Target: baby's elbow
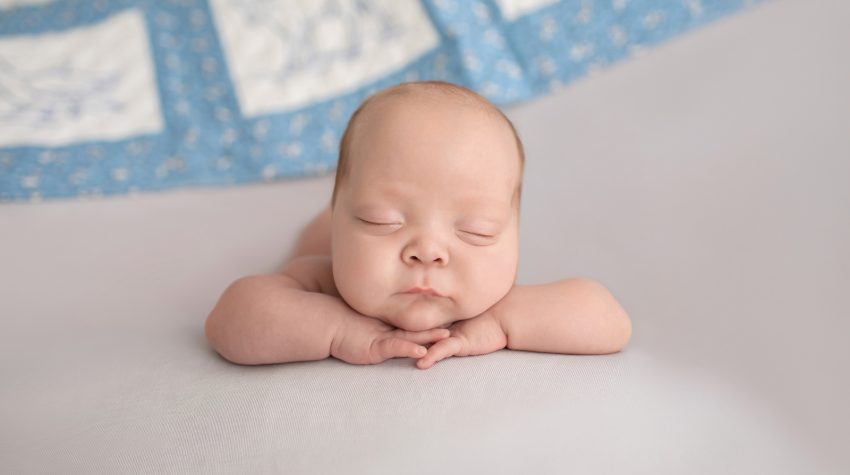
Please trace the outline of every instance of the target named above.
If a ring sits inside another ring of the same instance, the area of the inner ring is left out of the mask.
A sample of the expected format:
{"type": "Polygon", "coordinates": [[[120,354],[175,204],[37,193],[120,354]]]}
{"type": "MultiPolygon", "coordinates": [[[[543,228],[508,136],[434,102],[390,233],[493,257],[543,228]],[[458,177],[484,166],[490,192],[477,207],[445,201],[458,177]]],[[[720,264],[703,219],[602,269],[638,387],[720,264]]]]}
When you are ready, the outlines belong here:
{"type": "Polygon", "coordinates": [[[611,295],[611,308],[609,312],[609,321],[612,329],[611,334],[611,345],[612,353],[621,352],[628,344],[632,335],[632,325],[630,317],[623,307],[611,295]]]}
{"type": "Polygon", "coordinates": [[[590,353],[597,354],[611,354],[621,352],[628,344],[631,338],[632,332],[632,326],[629,316],[624,311],[618,310],[614,310],[607,314],[602,332],[602,336],[597,340],[597,348],[590,353]]]}
{"type": "Polygon", "coordinates": [[[234,282],[225,290],[208,316],[205,323],[205,336],[210,346],[223,358],[232,363],[244,365],[252,363],[241,350],[243,345],[234,339],[236,314],[240,307],[240,303],[251,298],[252,286],[252,277],[243,277],[234,282]]]}
{"type": "Polygon", "coordinates": [[[620,352],[626,347],[631,339],[632,333],[632,324],[629,315],[620,306],[620,311],[616,313],[614,318],[616,331],[614,331],[613,344],[614,352],[620,352]]]}
{"type": "Polygon", "coordinates": [[[211,348],[223,358],[231,363],[242,364],[241,359],[238,353],[234,352],[232,343],[227,340],[227,324],[225,316],[217,306],[209,315],[205,323],[205,334],[207,341],[211,348]]]}
{"type": "Polygon", "coordinates": [[[632,335],[632,325],[631,320],[627,312],[608,289],[602,284],[591,279],[584,279],[591,288],[595,288],[599,314],[604,315],[604,334],[605,348],[599,352],[606,353],[616,353],[622,351],[628,344],[632,335]]]}

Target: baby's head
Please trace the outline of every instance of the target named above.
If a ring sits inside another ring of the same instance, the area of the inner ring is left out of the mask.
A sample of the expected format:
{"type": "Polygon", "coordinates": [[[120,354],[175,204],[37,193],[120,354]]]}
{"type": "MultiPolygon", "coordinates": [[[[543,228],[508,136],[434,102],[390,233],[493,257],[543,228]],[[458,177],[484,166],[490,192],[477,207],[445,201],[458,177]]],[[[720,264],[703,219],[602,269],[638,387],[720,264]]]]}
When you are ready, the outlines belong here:
{"type": "Polygon", "coordinates": [[[332,204],[332,256],[334,281],[343,299],[355,310],[411,332],[434,328],[479,315],[507,295],[516,278],[519,248],[519,212],[524,156],[521,142],[512,124],[493,104],[469,89],[443,82],[420,82],[397,85],[369,97],[352,116],[342,140],[332,204]],[[439,295],[408,292],[416,288],[433,291],[439,295]]]}

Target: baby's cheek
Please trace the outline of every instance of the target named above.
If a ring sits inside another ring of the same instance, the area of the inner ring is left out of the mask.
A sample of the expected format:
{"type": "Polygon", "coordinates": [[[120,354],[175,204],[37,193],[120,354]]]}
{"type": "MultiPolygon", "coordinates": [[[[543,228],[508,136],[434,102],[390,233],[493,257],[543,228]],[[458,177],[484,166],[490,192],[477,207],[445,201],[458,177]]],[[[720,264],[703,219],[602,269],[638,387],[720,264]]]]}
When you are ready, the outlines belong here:
{"type": "Polygon", "coordinates": [[[364,315],[376,317],[380,312],[380,304],[388,290],[387,278],[391,273],[381,268],[379,259],[367,252],[351,252],[339,255],[339,259],[334,255],[334,270],[335,282],[342,298],[353,308],[364,315]]]}
{"type": "Polygon", "coordinates": [[[474,287],[468,290],[470,311],[476,316],[491,307],[507,294],[515,281],[516,273],[516,259],[509,255],[501,255],[496,258],[487,260],[485,264],[474,267],[476,273],[469,281],[474,287]]]}

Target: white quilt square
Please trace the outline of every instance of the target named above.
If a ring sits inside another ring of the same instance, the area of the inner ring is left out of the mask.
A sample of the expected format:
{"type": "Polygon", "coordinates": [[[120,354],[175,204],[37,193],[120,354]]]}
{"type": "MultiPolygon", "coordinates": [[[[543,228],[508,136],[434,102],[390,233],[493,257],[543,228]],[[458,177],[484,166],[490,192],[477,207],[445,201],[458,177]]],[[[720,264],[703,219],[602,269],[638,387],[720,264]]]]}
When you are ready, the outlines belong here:
{"type": "Polygon", "coordinates": [[[144,17],[140,10],[128,10],[96,24],[58,33],[16,36],[0,38],[0,146],[24,145],[53,146],[91,140],[107,140],[160,131],[163,125],[144,17]]]}
{"type": "Polygon", "coordinates": [[[402,67],[438,45],[439,36],[419,1],[413,0],[211,0],[213,10],[243,115],[249,117],[267,113],[290,110],[352,90],[402,67]]]}
{"type": "Polygon", "coordinates": [[[531,12],[558,2],[560,0],[497,0],[497,2],[504,18],[509,21],[513,21],[519,17],[531,12]]]}

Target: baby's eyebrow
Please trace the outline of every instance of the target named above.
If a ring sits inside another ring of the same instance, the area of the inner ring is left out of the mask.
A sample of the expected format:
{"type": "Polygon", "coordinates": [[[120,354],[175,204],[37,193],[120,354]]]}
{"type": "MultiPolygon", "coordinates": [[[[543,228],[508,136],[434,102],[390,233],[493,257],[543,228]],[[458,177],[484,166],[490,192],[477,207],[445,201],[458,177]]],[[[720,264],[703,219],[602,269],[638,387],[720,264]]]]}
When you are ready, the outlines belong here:
{"type": "Polygon", "coordinates": [[[470,214],[465,216],[459,220],[457,224],[462,225],[482,225],[486,227],[490,226],[499,228],[503,226],[505,222],[505,219],[500,219],[493,217],[486,217],[486,216],[470,214]]]}
{"type": "Polygon", "coordinates": [[[408,197],[408,192],[405,188],[395,185],[383,185],[385,186],[374,187],[370,187],[370,193],[379,198],[385,198],[390,199],[408,197]]]}
{"type": "Polygon", "coordinates": [[[501,226],[508,218],[508,213],[500,206],[496,207],[492,206],[472,207],[465,206],[461,215],[459,221],[463,223],[476,223],[491,224],[497,226],[501,226]]]}
{"type": "Polygon", "coordinates": [[[396,200],[371,195],[354,200],[353,208],[360,211],[367,211],[384,210],[396,207],[396,200]]]}
{"type": "Polygon", "coordinates": [[[490,199],[483,200],[477,197],[470,199],[458,201],[458,209],[463,210],[465,215],[473,216],[495,221],[503,221],[511,207],[509,203],[490,199]]]}
{"type": "MultiPolygon", "coordinates": [[[[510,200],[505,201],[494,198],[488,198],[478,194],[470,194],[453,199],[453,207],[465,216],[479,218],[492,221],[498,223],[504,221],[512,208],[510,200]]],[[[384,209],[398,205],[400,200],[413,199],[411,192],[403,187],[388,185],[371,187],[367,190],[362,190],[355,202],[356,210],[365,210],[384,209]]]]}

